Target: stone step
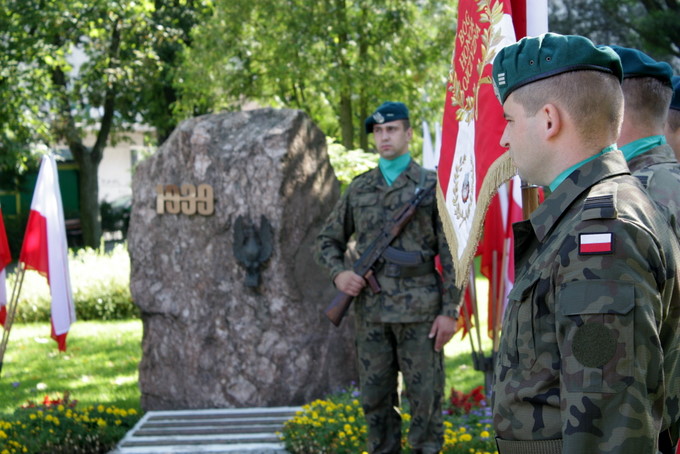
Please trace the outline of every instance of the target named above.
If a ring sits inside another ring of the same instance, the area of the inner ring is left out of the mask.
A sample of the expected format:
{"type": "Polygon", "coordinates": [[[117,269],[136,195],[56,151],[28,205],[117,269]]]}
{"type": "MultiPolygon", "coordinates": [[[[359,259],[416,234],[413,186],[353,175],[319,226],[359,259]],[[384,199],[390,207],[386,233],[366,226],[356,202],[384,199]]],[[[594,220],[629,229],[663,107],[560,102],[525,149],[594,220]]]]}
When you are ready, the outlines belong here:
{"type": "Polygon", "coordinates": [[[164,411],[148,411],[109,454],[170,454],[217,453],[282,454],[287,452],[277,433],[282,431],[284,423],[293,417],[300,407],[271,407],[265,408],[217,409],[164,411]]]}

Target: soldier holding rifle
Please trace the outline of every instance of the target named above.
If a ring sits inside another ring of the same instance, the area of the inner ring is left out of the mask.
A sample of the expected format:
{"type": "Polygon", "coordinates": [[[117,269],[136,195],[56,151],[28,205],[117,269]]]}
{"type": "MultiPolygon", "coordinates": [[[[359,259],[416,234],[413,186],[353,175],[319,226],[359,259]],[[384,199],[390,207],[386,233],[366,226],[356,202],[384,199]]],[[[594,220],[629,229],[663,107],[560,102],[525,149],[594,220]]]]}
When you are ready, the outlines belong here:
{"type": "Polygon", "coordinates": [[[355,178],[340,199],[317,238],[316,251],[317,262],[328,269],[332,280],[338,290],[353,299],[360,380],[361,399],[368,426],[368,453],[399,453],[401,448],[401,418],[399,413],[398,372],[402,373],[412,416],[408,439],[414,453],[433,454],[439,452],[443,444],[442,402],[444,389],[443,348],[455,332],[460,292],[454,287],[453,265],[438,213],[435,192],[432,188],[436,183],[436,173],[424,169],[411,159],[408,148],[413,132],[410,126],[408,110],[402,102],[385,102],[365,121],[366,133],[373,133],[380,160],[377,167],[355,178]],[[355,238],[357,252],[364,256],[376,248],[376,240],[386,236],[392,230],[392,220],[410,204],[416,208],[412,215],[366,274],[362,275],[344,265],[344,255],[351,238],[355,238]],[[435,269],[434,259],[438,254],[441,259],[443,280],[435,269]],[[367,286],[367,278],[375,282],[367,286]],[[419,194],[425,196],[413,202],[419,194]]]}

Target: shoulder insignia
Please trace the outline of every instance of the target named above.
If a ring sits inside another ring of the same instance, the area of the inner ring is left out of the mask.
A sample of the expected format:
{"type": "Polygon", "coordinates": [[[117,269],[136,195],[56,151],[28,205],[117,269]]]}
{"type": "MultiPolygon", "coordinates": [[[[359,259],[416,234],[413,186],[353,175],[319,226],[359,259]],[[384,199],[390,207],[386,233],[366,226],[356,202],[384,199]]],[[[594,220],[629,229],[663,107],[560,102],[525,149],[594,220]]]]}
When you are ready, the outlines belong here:
{"type": "Polygon", "coordinates": [[[642,185],[645,189],[648,188],[648,182],[649,178],[648,175],[634,175],[638,178],[642,185]]]}
{"type": "Polygon", "coordinates": [[[601,195],[591,194],[585,201],[583,207],[581,218],[584,220],[595,219],[613,219],[617,217],[617,212],[615,207],[614,194],[605,194],[601,195]]]}

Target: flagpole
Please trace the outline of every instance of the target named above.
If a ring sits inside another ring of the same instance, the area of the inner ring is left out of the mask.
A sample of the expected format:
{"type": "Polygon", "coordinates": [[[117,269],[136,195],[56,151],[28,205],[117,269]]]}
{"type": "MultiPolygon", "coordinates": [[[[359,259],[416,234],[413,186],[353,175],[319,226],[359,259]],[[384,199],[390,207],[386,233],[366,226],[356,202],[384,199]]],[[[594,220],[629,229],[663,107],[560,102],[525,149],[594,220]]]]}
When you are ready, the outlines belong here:
{"type": "MultiPolygon", "coordinates": [[[[472,327],[470,319],[470,315],[468,311],[468,307],[463,298],[462,309],[463,314],[462,315],[464,320],[465,326],[465,331],[468,335],[470,343],[471,349],[474,355],[477,350],[476,350],[472,336],[472,327]]],[[[469,283],[472,284],[472,282],[469,283]]]]}
{"type": "Polygon", "coordinates": [[[463,304],[465,312],[465,319],[472,350],[473,364],[475,370],[483,372],[485,377],[485,392],[486,396],[490,396],[491,390],[494,354],[492,353],[491,357],[486,357],[483,350],[481,335],[481,327],[479,319],[479,313],[476,292],[474,264],[470,266],[469,280],[470,290],[470,296],[471,302],[474,308],[473,315],[475,319],[478,348],[475,350],[472,337],[473,337],[472,328],[470,325],[469,314],[467,314],[467,305],[463,304]]]}
{"type": "Polygon", "coordinates": [[[13,287],[9,304],[7,306],[7,315],[4,328],[2,340],[0,344],[0,377],[1,375],[4,362],[4,358],[12,325],[16,314],[16,309],[26,270],[22,263],[19,265],[20,269],[17,274],[13,287]]]}

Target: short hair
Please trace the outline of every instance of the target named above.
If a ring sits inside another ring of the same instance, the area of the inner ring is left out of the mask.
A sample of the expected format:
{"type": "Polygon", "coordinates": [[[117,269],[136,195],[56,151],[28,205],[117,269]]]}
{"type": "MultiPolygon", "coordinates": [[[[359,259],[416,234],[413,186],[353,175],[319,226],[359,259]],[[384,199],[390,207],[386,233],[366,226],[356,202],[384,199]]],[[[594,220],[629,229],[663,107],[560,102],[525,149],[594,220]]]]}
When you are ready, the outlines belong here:
{"type": "Polygon", "coordinates": [[[412,127],[411,126],[410,119],[404,119],[400,121],[402,121],[404,126],[404,130],[407,130],[412,127]]]}
{"type": "Polygon", "coordinates": [[[565,109],[576,125],[577,131],[586,143],[599,143],[603,133],[611,132],[614,137],[618,137],[623,119],[623,96],[619,79],[613,75],[598,71],[581,70],[563,73],[530,84],[518,89],[515,98],[529,116],[535,115],[541,107],[549,103],[553,103],[565,109]]]}
{"type": "Polygon", "coordinates": [[[666,119],[673,94],[672,88],[660,80],[653,77],[633,77],[624,79],[622,86],[624,95],[624,106],[627,116],[637,123],[646,126],[650,126],[663,128],[666,119]]]}
{"type": "Polygon", "coordinates": [[[674,132],[678,130],[680,127],[680,110],[674,110],[674,109],[668,111],[667,122],[669,129],[674,132]]]}

